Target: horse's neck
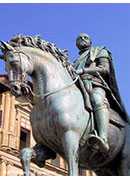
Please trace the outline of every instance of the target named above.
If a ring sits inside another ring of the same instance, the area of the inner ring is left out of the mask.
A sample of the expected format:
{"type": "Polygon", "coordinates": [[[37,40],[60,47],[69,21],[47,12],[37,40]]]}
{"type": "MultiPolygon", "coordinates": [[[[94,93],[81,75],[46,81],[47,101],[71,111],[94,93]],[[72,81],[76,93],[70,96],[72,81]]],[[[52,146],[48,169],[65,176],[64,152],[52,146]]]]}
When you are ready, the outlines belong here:
{"type": "Polygon", "coordinates": [[[35,93],[41,95],[39,96],[43,96],[45,93],[50,92],[57,91],[55,90],[61,89],[72,82],[72,80],[69,74],[65,68],[63,67],[61,63],[57,62],[57,60],[55,59],[51,59],[50,57],[50,60],[48,60],[44,59],[40,64],[36,66],[35,71],[35,76],[33,77],[34,91],[35,93]]]}

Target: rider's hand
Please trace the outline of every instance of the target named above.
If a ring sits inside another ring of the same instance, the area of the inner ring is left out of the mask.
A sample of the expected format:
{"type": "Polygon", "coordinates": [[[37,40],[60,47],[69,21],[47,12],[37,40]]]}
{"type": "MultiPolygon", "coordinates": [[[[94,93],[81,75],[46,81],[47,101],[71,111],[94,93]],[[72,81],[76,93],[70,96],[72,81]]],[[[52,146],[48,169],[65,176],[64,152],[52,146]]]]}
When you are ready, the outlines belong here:
{"type": "Polygon", "coordinates": [[[75,71],[75,73],[79,75],[82,75],[83,73],[83,69],[82,68],[75,71]]]}

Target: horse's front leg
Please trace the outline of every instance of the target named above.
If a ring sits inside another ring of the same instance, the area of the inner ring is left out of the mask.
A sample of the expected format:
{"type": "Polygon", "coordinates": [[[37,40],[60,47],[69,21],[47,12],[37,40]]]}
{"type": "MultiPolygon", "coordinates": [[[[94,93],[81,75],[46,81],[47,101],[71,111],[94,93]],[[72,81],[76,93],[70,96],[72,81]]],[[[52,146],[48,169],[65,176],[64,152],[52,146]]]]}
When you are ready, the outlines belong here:
{"type": "Polygon", "coordinates": [[[79,140],[79,134],[77,132],[70,130],[69,130],[65,132],[63,137],[62,139],[62,143],[64,147],[65,154],[68,165],[68,175],[73,176],[78,176],[78,161],[79,157],[78,156],[79,140]]]}
{"type": "Polygon", "coordinates": [[[35,157],[36,155],[35,156],[35,151],[31,148],[23,148],[20,153],[20,158],[22,166],[24,172],[24,176],[29,176],[30,174],[30,163],[31,159],[35,157]]]}
{"type": "Polygon", "coordinates": [[[55,159],[56,157],[56,153],[49,148],[41,144],[37,144],[32,148],[25,148],[21,150],[21,154],[20,157],[24,173],[24,176],[29,176],[30,174],[30,163],[32,159],[32,163],[33,162],[40,167],[44,167],[45,163],[46,160],[51,159],[55,159]]]}

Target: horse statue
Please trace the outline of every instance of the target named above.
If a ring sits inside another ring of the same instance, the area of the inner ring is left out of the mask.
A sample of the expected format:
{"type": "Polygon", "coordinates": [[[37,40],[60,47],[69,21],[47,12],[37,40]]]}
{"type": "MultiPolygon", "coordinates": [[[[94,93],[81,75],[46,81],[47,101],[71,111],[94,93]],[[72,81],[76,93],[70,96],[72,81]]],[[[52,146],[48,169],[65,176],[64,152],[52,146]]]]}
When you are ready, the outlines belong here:
{"type": "Polygon", "coordinates": [[[68,175],[73,176],[78,176],[78,167],[85,169],[94,171],[98,175],[120,175],[125,176],[130,174],[130,127],[129,123],[123,121],[119,114],[113,110],[111,110],[111,119],[109,123],[108,141],[110,148],[107,154],[105,154],[99,149],[95,150],[91,144],[87,143],[87,138],[92,130],[93,124],[91,120],[91,114],[85,109],[83,95],[75,83],[79,80],[77,75],[73,80],[67,68],[68,61],[67,58],[67,54],[53,44],[41,39],[37,36],[34,37],[30,36],[24,36],[20,35],[13,38],[8,42],[1,41],[0,49],[2,53],[1,57],[5,62],[10,84],[11,92],[16,96],[27,96],[31,94],[33,95],[33,107],[30,119],[32,128],[33,136],[37,144],[32,148],[24,148],[21,153],[21,160],[24,171],[24,175],[29,175],[29,166],[31,160],[36,163],[39,167],[43,167],[47,159],[55,159],[57,153],[67,161],[68,167],[68,175]],[[32,77],[33,91],[31,89],[28,83],[28,76],[32,77]],[[120,123],[115,123],[111,120],[118,119],[120,123]]]}

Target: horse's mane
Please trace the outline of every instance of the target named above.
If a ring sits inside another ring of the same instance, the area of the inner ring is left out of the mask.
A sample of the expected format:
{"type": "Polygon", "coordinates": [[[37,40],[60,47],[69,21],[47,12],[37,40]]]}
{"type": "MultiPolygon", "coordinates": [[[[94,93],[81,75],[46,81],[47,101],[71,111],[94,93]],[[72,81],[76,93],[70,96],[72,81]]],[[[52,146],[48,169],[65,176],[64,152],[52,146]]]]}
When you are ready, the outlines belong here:
{"type": "Polygon", "coordinates": [[[59,47],[58,49],[54,43],[51,43],[42,39],[39,35],[33,36],[17,35],[14,37],[8,42],[11,46],[16,47],[24,46],[38,48],[44,51],[49,52],[59,61],[65,66],[68,64],[68,51],[66,49],[62,50],[59,47]]]}

